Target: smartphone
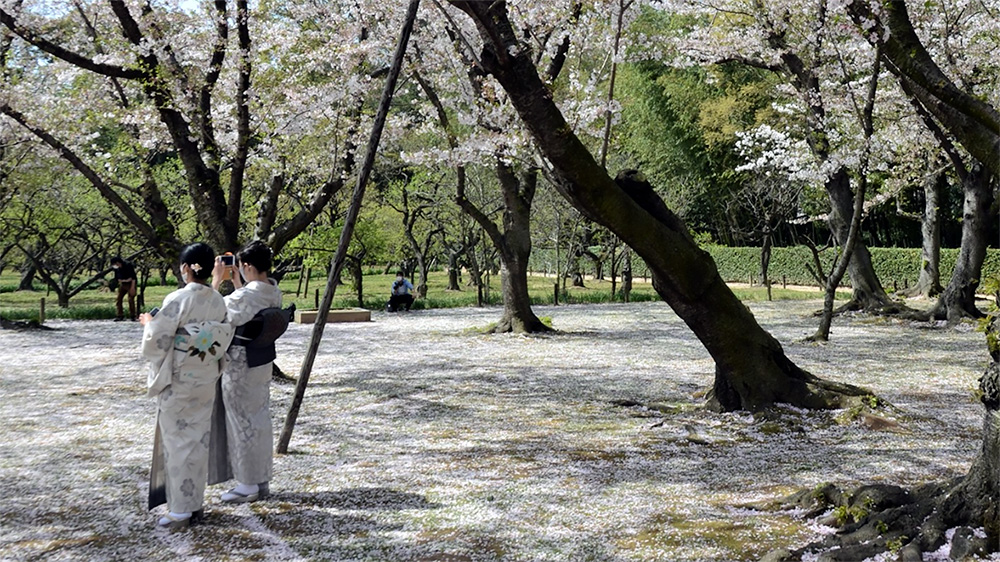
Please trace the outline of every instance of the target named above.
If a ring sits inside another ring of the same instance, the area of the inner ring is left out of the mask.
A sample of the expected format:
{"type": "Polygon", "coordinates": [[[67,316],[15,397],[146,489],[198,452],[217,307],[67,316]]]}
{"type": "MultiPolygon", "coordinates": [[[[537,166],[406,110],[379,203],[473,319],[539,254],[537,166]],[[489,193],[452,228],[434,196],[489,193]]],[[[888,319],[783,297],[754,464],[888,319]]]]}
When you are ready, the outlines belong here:
{"type": "Polygon", "coordinates": [[[234,262],[235,256],[231,254],[221,255],[221,260],[223,264],[224,265],[229,266],[233,266],[234,262]]]}
{"type": "Polygon", "coordinates": [[[160,310],[159,307],[155,307],[149,311],[149,313],[151,316],[155,316],[159,311],[160,310]]]}

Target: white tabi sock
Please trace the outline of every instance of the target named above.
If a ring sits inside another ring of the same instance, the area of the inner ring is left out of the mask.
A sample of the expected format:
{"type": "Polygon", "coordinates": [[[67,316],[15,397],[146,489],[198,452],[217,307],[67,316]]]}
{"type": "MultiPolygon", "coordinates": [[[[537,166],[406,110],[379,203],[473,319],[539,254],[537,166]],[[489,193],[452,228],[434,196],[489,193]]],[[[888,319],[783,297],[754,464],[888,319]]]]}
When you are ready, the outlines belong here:
{"type": "Polygon", "coordinates": [[[256,484],[247,484],[240,483],[233,489],[237,494],[248,495],[257,494],[259,491],[259,486],[256,484]]]}

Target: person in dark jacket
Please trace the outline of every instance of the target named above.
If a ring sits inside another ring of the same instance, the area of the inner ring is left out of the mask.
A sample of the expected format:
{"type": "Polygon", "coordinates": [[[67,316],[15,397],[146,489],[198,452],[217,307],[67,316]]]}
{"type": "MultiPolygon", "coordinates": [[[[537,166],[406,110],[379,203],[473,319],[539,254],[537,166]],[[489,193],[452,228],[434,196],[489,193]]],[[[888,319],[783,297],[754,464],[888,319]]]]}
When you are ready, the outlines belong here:
{"type": "Polygon", "coordinates": [[[387,307],[387,312],[395,312],[401,308],[407,311],[409,311],[414,301],[414,296],[408,292],[414,289],[410,281],[406,279],[403,272],[399,270],[395,279],[392,284],[390,298],[387,307]]]}
{"type": "Polygon", "coordinates": [[[129,320],[134,321],[137,319],[135,298],[136,300],[137,278],[134,264],[115,255],[110,261],[117,284],[116,315],[115,321],[120,321],[124,320],[123,309],[123,301],[125,296],[128,295],[129,320]]]}

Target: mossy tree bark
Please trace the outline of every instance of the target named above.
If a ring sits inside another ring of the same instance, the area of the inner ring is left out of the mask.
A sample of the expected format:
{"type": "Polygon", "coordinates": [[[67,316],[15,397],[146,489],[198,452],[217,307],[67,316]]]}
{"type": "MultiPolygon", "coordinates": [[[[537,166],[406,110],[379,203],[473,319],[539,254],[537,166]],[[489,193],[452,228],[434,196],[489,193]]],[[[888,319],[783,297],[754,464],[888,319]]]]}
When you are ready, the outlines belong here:
{"type": "Polygon", "coordinates": [[[948,285],[940,295],[937,304],[930,312],[930,316],[936,319],[955,322],[965,317],[978,318],[984,316],[975,304],[975,295],[979,284],[988,244],[987,238],[993,213],[995,176],[983,166],[976,164],[966,173],[961,174],[964,194],[961,247],[952,276],[948,285]]]}
{"type": "Polygon", "coordinates": [[[889,550],[900,550],[900,560],[922,560],[922,554],[938,551],[946,540],[946,531],[953,529],[962,539],[952,541],[952,559],[1000,551],[1000,342],[1000,327],[995,316],[988,325],[987,338],[991,358],[989,366],[980,380],[981,400],[985,407],[982,448],[965,476],[953,481],[933,483],[909,490],[891,486],[863,486],[850,492],[844,492],[831,485],[821,490],[806,490],[784,500],[783,507],[804,507],[816,515],[829,511],[830,506],[844,507],[858,519],[851,521],[823,521],[841,527],[837,533],[795,550],[778,550],[768,554],[763,560],[770,562],[801,560],[805,553],[823,552],[820,559],[830,562],[863,560],[889,550]],[[986,537],[976,536],[984,530],[986,537]]]}
{"type": "Polygon", "coordinates": [[[639,173],[621,174],[615,182],[576,136],[558,109],[531,59],[529,48],[518,40],[507,15],[505,2],[449,1],[474,20],[484,44],[481,59],[483,67],[497,78],[553,170],[557,190],[583,214],[613,231],[646,261],[652,274],[654,289],[691,328],[716,361],[716,377],[708,406],[718,410],[759,410],[780,401],[808,408],[842,407],[848,397],[867,394],[860,388],[823,381],[795,365],[785,354],[779,342],[758,324],[749,310],[723,282],[710,255],[697,246],[683,222],[670,211],[639,173]]]}

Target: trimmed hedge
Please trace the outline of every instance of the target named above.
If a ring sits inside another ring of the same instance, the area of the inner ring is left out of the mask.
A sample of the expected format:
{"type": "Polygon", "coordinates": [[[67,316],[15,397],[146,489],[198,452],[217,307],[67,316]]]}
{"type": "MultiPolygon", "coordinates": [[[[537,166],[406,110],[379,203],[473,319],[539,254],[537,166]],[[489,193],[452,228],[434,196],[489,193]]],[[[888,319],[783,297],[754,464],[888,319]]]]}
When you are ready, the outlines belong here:
{"type": "MultiPolygon", "coordinates": [[[[911,286],[917,282],[922,265],[920,248],[869,248],[876,273],[885,288],[889,290],[911,286]]],[[[728,282],[760,282],[760,248],[750,247],[727,247],[714,245],[704,247],[712,255],[723,279],[728,282]]],[[[819,285],[806,266],[812,267],[813,259],[810,249],[804,246],[773,248],[768,273],[772,283],[780,283],[784,279],[787,283],[797,285],[819,285]]],[[[959,249],[941,249],[940,268],[941,285],[946,285],[952,273],[959,249]]],[[[983,277],[1000,275],[1000,250],[988,249],[983,268],[983,277]]],[[[825,272],[829,272],[834,254],[828,250],[820,255],[825,272]]],[[[850,280],[845,276],[843,284],[849,286],[850,280]]]]}

